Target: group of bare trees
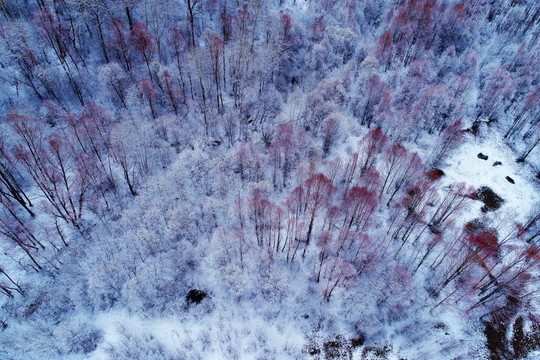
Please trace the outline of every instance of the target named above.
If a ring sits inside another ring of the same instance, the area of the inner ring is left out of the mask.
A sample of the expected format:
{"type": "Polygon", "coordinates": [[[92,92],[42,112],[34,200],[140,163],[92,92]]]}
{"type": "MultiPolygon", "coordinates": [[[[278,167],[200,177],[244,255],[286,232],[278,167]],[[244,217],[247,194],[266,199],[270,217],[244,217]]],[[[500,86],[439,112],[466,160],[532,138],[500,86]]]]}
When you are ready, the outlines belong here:
{"type": "MultiPolygon", "coordinates": [[[[93,103],[87,103],[80,114],[69,113],[61,117],[54,117],[55,127],[51,126],[44,118],[38,119],[21,115],[8,115],[2,132],[1,155],[1,185],[0,196],[1,208],[0,231],[3,236],[3,247],[6,255],[15,260],[23,269],[39,271],[46,265],[57,270],[63,261],[59,257],[70,241],[67,234],[76,231],[80,237],[89,239],[88,226],[85,220],[90,213],[106,222],[105,215],[108,211],[121,208],[123,192],[128,190],[133,195],[137,195],[137,187],[141,178],[147,175],[155,164],[149,167],[144,153],[146,145],[136,148],[137,142],[129,143],[124,139],[126,128],[103,108],[93,103]],[[44,227],[45,222],[52,225],[44,227]],[[38,223],[36,217],[41,219],[38,223]]],[[[7,278],[9,271],[3,270],[7,278]]],[[[136,138],[141,135],[132,133],[136,138]]]]}
{"type": "MultiPolygon", "coordinates": [[[[254,246],[269,248],[286,262],[298,261],[313,264],[314,278],[322,284],[323,297],[328,301],[336,288],[347,288],[354,285],[359,276],[373,271],[384,262],[395,261],[412,279],[419,270],[429,275],[426,285],[431,295],[438,298],[436,306],[450,299],[467,303],[470,309],[491,304],[497,299],[512,294],[527,297],[522,291],[532,270],[538,266],[538,249],[536,245],[523,242],[523,226],[516,224],[512,231],[491,226],[488,219],[470,221],[460,230],[460,221],[476,198],[476,191],[463,183],[443,184],[444,172],[425,166],[417,154],[407,151],[403,145],[389,141],[388,137],[378,128],[370,131],[359,141],[357,151],[347,159],[338,158],[325,162],[323,169],[314,163],[297,169],[293,177],[298,181],[296,187],[280,183],[280,188],[290,189],[286,200],[276,203],[272,201],[273,196],[262,190],[254,190],[250,197],[235,208],[239,221],[235,222],[242,241],[238,241],[237,256],[245,259],[245,242],[253,235],[254,246]]],[[[433,151],[446,153],[452,149],[449,144],[458,141],[452,136],[463,136],[459,122],[449,127],[449,133],[433,151]],[[461,134],[453,135],[458,130],[461,134]]],[[[302,138],[275,136],[281,145],[291,149],[302,138]]],[[[274,161],[274,150],[270,148],[269,161],[274,161]]],[[[286,132],[295,134],[291,126],[286,132]]],[[[279,167],[272,170],[274,176],[279,167]]]]}
{"type": "MultiPolygon", "coordinates": [[[[518,33],[538,33],[538,26],[533,24],[539,10],[537,5],[529,5],[506,1],[500,1],[488,8],[480,3],[449,5],[429,0],[409,0],[401,3],[392,16],[388,30],[379,37],[374,52],[385,72],[400,66],[414,67],[415,62],[423,64],[425,70],[429,69],[429,54],[447,56],[439,75],[447,77],[455,73],[455,78],[446,84],[428,85],[419,93],[416,105],[410,109],[423,128],[430,132],[441,131],[452,122],[461,118],[465,109],[460,93],[470,88],[469,83],[478,64],[473,62],[476,55],[468,49],[481,30],[480,25],[484,21],[505,20],[520,12],[524,19],[514,19],[516,26],[512,31],[507,27],[498,26],[495,31],[507,40],[523,41],[513,58],[484,75],[480,85],[480,94],[474,110],[473,132],[478,131],[479,122],[499,122],[509,143],[516,147],[520,161],[524,161],[539,143],[538,128],[538,75],[533,69],[539,60],[532,54],[538,52],[538,44],[525,38],[517,38],[518,33]]],[[[379,83],[375,82],[364,91],[367,96],[363,110],[358,109],[364,122],[373,103],[371,93],[383,91],[379,83]]],[[[419,76],[409,78],[406,82],[419,82],[419,76]]],[[[385,98],[381,94],[375,98],[380,102],[385,98]]],[[[427,75],[428,71],[424,71],[420,77],[427,75]]]]}
{"type": "MultiPolygon", "coordinates": [[[[392,264],[396,277],[395,288],[412,285],[421,273],[436,306],[452,300],[467,304],[468,309],[494,305],[507,295],[526,297],[529,278],[538,264],[538,213],[510,232],[488,219],[461,221],[475,198],[475,191],[462,183],[445,184],[442,168],[454,149],[465,141],[466,132],[477,133],[482,123],[499,127],[507,141],[518,149],[520,161],[525,161],[540,143],[538,57],[538,43],[527,40],[495,66],[479,59],[481,55],[471,46],[482,31],[481,25],[499,19],[495,30],[515,42],[518,35],[538,33],[538,6],[515,1],[476,2],[449,5],[437,0],[408,0],[385,4],[359,4],[353,1],[306,5],[317,14],[300,15],[258,0],[234,1],[185,0],[180,2],[162,1],[38,0],[0,3],[0,34],[2,78],[13,89],[0,143],[0,232],[6,255],[23,269],[40,272],[46,267],[60,268],[60,253],[69,246],[71,230],[88,238],[87,218],[96,217],[106,224],[122,205],[144,191],[147,177],[168,167],[172,153],[194,148],[199,139],[231,157],[230,173],[209,181],[204,170],[192,175],[204,196],[204,221],[191,226],[204,228],[206,235],[227,238],[230,257],[238,257],[242,269],[253,248],[262,250],[268,265],[282,260],[285,266],[297,263],[308,264],[325,300],[381,269],[381,264],[392,264]],[[230,231],[219,232],[220,213],[211,207],[234,191],[226,187],[236,174],[239,179],[230,231]],[[333,157],[340,143],[353,129],[355,133],[367,132],[348,156],[333,157]],[[406,142],[418,140],[424,133],[436,139],[425,155],[410,151],[406,142]],[[360,36],[365,26],[372,30],[376,40],[360,36]],[[51,228],[37,227],[39,217],[46,217],[51,228]],[[512,18],[521,16],[520,24],[512,26],[512,18]]],[[[0,268],[0,291],[9,296],[25,291],[5,266],[0,268]]]]}

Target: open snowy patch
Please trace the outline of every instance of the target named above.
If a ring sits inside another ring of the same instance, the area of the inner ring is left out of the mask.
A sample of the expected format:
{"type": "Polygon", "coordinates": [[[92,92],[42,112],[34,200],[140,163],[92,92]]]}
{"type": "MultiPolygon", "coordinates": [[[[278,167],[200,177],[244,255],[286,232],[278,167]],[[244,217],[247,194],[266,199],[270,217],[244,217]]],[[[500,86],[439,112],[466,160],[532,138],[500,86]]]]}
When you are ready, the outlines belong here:
{"type": "MultiPolygon", "coordinates": [[[[163,318],[145,318],[138,314],[131,314],[123,310],[108,311],[97,316],[96,323],[104,332],[104,340],[88,359],[117,359],[123,354],[131,354],[133,358],[150,359],[178,358],[187,359],[209,359],[240,358],[251,359],[274,358],[293,358],[300,353],[304,341],[302,333],[297,331],[291,322],[276,323],[262,318],[251,309],[231,309],[227,312],[222,309],[207,314],[193,314],[189,317],[181,316],[171,316],[163,318]]],[[[194,308],[193,313],[201,310],[194,308]]]]}
{"type": "MultiPolygon", "coordinates": [[[[534,176],[526,166],[516,163],[516,156],[501,139],[492,138],[487,140],[469,141],[456,150],[449,161],[447,166],[443,168],[446,175],[443,180],[448,183],[457,182],[463,182],[477,189],[483,186],[489,187],[504,200],[499,210],[502,213],[511,215],[514,221],[522,221],[530,213],[532,209],[540,200],[540,190],[534,176]],[[489,157],[486,161],[477,156],[481,153],[489,157]],[[513,184],[505,177],[509,177],[515,182],[513,184]],[[493,165],[498,162],[502,164],[493,165]]],[[[482,203],[478,202],[477,206],[481,207],[482,203]]]]}

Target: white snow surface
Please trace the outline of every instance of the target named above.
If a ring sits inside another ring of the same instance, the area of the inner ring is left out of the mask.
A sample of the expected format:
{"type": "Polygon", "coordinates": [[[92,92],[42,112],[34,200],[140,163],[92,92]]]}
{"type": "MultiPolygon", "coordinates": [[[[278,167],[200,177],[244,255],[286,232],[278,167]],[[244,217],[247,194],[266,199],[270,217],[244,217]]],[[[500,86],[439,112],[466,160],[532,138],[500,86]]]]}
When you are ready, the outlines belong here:
{"type": "Polygon", "coordinates": [[[446,175],[443,180],[447,183],[463,182],[477,189],[482,186],[488,186],[504,200],[499,212],[507,214],[515,221],[523,221],[525,216],[529,215],[534,206],[540,202],[540,187],[531,170],[527,165],[517,163],[515,154],[497,135],[490,138],[476,140],[471,137],[453,153],[449,162],[449,166],[443,168],[446,175]],[[488,160],[482,160],[476,156],[480,153],[488,156],[488,160]],[[507,175],[514,180],[515,184],[510,183],[506,178],[507,175]],[[498,160],[502,165],[493,166],[498,160]]]}

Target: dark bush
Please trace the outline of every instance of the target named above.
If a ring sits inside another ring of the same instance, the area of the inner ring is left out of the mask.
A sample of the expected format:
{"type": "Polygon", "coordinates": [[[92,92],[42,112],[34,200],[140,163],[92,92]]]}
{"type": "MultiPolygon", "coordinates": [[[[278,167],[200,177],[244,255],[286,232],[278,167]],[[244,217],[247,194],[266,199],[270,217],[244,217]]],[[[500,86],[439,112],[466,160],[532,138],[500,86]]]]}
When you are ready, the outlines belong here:
{"type": "Polygon", "coordinates": [[[501,204],[505,201],[501,197],[494,193],[492,189],[486,186],[481,186],[477,191],[477,199],[483,202],[484,206],[481,209],[482,212],[494,211],[500,208],[501,204]]]}
{"type": "Polygon", "coordinates": [[[365,336],[364,334],[360,334],[359,336],[355,338],[351,338],[351,347],[353,348],[357,348],[363,345],[365,341],[365,336]]]}
{"type": "Polygon", "coordinates": [[[207,296],[207,293],[201,290],[195,289],[191,289],[188,293],[186,297],[186,301],[188,305],[193,303],[198,304],[207,296]]]}
{"type": "Polygon", "coordinates": [[[505,332],[506,328],[502,325],[498,323],[485,322],[484,333],[486,337],[486,344],[491,356],[491,359],[504,359],[509,358],[509,353],[507,345],[505,336],[505,332]]]}
{"type": "Polygon", "coordinates": [[[514,355],[516,359],[520,358],[524,358],[532,351],[536,350],[540,348],[540,324],[533,318],[531,318],[532,322],[531,330],[528,334],[524,330],[524,320],[522,316],[518,316],[513,326],[513,335],[511,341],[512,348],[514,355]]]}

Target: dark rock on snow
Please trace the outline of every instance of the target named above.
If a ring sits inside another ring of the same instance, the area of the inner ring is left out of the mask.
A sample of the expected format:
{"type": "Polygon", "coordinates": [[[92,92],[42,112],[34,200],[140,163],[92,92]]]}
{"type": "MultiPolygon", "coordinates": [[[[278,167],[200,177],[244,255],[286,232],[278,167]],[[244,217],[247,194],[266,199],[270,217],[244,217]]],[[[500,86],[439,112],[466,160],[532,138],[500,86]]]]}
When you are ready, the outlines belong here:
{"type": "Polygon", "coordinates": [[[188,293],[186,297],[186,302],[189,304],[196,303],[194,304],[199,304],[207,295],[207,293],[201,290],[195,289],[191,289],[188,293]]]}

